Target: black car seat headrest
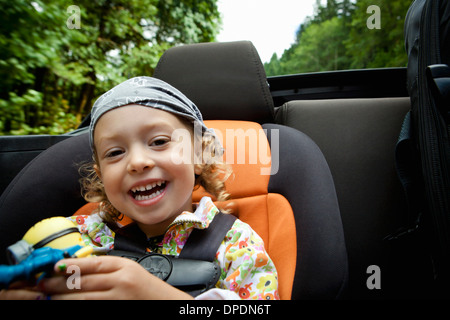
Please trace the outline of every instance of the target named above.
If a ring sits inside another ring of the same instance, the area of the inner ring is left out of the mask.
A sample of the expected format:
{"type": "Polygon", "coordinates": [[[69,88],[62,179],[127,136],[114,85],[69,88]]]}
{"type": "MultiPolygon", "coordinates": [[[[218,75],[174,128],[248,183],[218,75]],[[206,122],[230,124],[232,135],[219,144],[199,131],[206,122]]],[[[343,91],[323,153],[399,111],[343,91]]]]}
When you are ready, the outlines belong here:
{"type": "Polygon", "coordinates": [[[170,49],[165,52],[157,65],[154,73],[155,77],[167,82],[180,90],[199,107],[205,120],[248,120],[260,123],[273,122],[274,116],[274,106],[265,72],[259,56],[253,44],[249,41],[237,41],[239,42],[206,43],[178,46],[170,49]]]}

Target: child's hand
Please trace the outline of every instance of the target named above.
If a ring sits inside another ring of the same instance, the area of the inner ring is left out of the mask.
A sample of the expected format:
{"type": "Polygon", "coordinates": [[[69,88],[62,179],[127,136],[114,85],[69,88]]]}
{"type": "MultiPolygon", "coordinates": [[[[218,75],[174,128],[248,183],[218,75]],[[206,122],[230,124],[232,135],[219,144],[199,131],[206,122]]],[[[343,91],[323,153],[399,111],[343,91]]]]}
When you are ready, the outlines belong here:
{"type": "Polygon", "coordinates": [[[176,299],[192,299],[191,296],[173,287],[151,274],[137,263],[129,259],[111,256],[94,257],[62,260],[55,265],[55,271],[59,276],[54,277],[42,280],[38,286],[39,290],[51,297],[52,300],[59,299],[176,299]]]}
{"type": "Polygon", "coordinates": [[[10,285],[8,289],[0,290],[0,300],[45,300],[46,296],[42,293],[37,291],[36,287],[29,283],[25,281],[18,281],[10,285]]]}

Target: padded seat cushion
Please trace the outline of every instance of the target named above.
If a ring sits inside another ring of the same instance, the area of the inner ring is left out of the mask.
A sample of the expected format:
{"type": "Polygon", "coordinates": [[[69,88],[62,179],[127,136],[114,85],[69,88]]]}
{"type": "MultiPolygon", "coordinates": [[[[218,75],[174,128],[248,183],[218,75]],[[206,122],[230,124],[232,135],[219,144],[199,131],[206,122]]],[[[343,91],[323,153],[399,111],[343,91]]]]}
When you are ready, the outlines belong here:
{"type": "Polygon", "coordinates": [[[56,216],[70,216],[86,202],[81,196],[79,180],[80,176],[78,170],[80,164],[92,160],[92,153],[89,145],[88,134],[83,134],[66,139],[56,144],[40,154],[25,167],[20,172],[9,185],[0,198],[0,264],[6,264],[6,258],[5,250],[7,246],[21,239],[27,230],[36,223],[43,219],[56,216]]]}
{"type": "MultiPolygon", "coordinates": [[[[297,241],[294,214],[290,205],[284,196],[274,193],[269,193],[268,189],[270,177],[271,159],[270,147],[264,129],[258,123],[243,121],[204,121],[207,126],[214,129],[220,138],[225,150],[224,159],[232,168],[234,173],[226,182],[226,187],[231,196],[232,213],[252,227],[264,241],[266,249],[278,270],[279,292],[281,299],[290,299],[291,295],[297,261],[297,241]]],[[[193,193],[193,201],[198,202],[207,192],[200,188],[193,193]]]]}
{"type": "Polygon", "coordinates": [[[313,139],[321,149],[331,170],[336,188],[346,237],[349,260],[354,275],[350,281],[352,289],[367,295],[366,278],[366,270],[369,265],[376,264],[387,270],[390,262],[385,252],[386,244],[382,239],[403,225],[407,218],[407,209],[403,190],[395,170],[394,154],[399,132],[405,115],[411,107],[409,97],[397,98],[315,100],[290,101],[277,110],[276,121],[281,124],[292,127],[303,132],[313,139]]]}

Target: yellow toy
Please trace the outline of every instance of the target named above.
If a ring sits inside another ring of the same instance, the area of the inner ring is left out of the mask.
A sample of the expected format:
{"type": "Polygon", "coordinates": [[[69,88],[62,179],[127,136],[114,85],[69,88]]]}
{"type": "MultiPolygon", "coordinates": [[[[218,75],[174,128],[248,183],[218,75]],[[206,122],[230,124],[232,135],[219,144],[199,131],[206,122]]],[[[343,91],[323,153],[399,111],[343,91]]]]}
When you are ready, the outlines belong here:
{"type": "Polygon", "coordinates": [[[93,249],[89,246],[85,246],[77,227],[73,222],[63,217],[56,217],[43,220],[37,223],[26,232],[23,239],[8,247],[7,251],[9,263],[15,265],[0,266],[0,287],[6,287],[15,280],[24,279],[30,280],[33,276],[42,272],[51,272],[55,263],[62,259],[72,257],[84,257],[90,255],[93,249]]]}

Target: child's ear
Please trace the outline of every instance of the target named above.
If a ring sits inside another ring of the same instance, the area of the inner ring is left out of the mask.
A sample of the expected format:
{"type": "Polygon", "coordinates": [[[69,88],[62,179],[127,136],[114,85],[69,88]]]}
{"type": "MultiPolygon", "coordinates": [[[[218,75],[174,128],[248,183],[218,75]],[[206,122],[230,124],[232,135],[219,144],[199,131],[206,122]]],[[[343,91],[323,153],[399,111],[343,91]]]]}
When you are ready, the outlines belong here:
{"type": "Polygon", "coordinates": [[[93,167],[96,173],[100,180],[102,179],[101,172],[99,166],[96,164],[95,163],[93,167]]]}

